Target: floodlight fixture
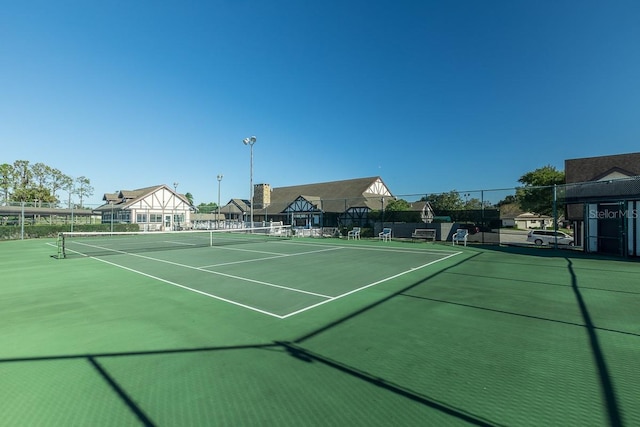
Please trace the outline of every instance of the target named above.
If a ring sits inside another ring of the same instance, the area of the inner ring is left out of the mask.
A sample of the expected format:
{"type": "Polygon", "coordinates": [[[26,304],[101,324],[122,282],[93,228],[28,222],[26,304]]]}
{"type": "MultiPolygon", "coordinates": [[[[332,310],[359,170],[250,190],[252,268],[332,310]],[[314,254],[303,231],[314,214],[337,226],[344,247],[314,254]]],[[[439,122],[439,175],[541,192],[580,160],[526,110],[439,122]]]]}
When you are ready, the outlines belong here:
{"type": "Polygon", "coordinates": [[[254,227],[253,226],[253,199],[254,195],[253,180],[253,146],[258,139],[254,136],[243,139],[243,143],[250,146],[250,194],[249,204],[250,206],[250,228],[254,227]]]}
{"type": "Polygon", "coordinates": [[[220,192],[221,182],[223,178],[223,176],[222,174],[218,174],[217,176],[218,184],[218,214],[216,220],[216,224],[219,225],[220,217],[220,192]]]}

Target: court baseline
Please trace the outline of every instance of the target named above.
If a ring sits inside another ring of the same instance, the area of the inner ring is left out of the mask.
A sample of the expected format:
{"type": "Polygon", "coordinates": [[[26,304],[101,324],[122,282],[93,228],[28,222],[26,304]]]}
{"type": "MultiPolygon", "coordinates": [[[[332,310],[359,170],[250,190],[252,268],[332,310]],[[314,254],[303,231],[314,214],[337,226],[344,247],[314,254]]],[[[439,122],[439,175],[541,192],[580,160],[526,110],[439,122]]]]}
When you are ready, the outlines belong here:
{"type": "MultiPolygon", "coordinates": [[[[172,281],[129,267],[93,256],[87,257],[173,286],[257,312],[281,319],[285,319],[363,290],[394,279],[434,264],[460,254],[463,252],[410,250],[394,248],[373,248],[359,245],[341,246],[332,246],[318,250],[292,254],[286,254],[274,252],[266,252],[234,248],[231,250],[238,250],[257,253],[265,253],[271,256],[249,260],[237,261],[198,267],[180,263],[127,252],[83,243],[85,245],[107,250],[115,253],[167,264],[229,278],[275,288],[287,291],[315,296],[324,299],[322,301],[283,315],[270,312],[251,305],[245,304],[172,281]],[[315,254],[321,252],[333,251],[341,249],[357,249],[390,252],[420,253],[440,255],[447,252],[447,255],[424,264],[414,267],[335,296],[322,294],[239,276],[207,269],[227,265],[262,261],[272,259],[315,254]]],[[[293,244],[318,247],[319,245],[300,243],[293,244]]]]}

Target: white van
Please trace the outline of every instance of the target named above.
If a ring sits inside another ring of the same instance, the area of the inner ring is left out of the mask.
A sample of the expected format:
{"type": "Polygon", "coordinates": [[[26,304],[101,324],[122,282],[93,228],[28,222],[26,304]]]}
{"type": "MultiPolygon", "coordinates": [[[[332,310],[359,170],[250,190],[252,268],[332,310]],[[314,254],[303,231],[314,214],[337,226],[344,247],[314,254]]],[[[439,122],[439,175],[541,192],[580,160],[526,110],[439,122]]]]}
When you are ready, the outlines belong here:
{"type": "Polygon", "coordinates": [[[552,245],[555,243],[557,236],[557,243],[560,245],[574,245],[574,238],[571,236],[561,231],[545,230],[531,230],[527,236],[527,241],[535,243],[537,245],[541,245],[545,244],[552,245]]]}

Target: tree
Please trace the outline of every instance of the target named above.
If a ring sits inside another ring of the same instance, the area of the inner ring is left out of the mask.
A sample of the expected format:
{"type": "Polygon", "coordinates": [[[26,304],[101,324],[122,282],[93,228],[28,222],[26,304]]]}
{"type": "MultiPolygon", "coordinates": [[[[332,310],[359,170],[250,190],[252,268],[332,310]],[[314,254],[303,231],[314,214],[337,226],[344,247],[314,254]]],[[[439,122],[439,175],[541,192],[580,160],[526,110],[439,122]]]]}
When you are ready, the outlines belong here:
{"type": "Polygon", "coordinates": [[[54,196],[48,191],[50,190],[46,188],[30,187],[25,188],[21,188],[17,190],[13,193],[12,198],[17,201],[30,202],[37,202],[39,206],[43,203],[53,203],[56,201],[54,196]]]}
{"type": "Polygon", "coordinates": [[[460,210],[464,209],[464,202],[459,194],[455,189],[447,193],[434,194],[430,194],[426,199],[422,197],[421,201],[429,201],[430,204],[433,210],[437,212],[440,211],[451,211],[460,210]]]}
{"type": "Polygon", "coordinates": [[[47,182],[49,181],[51,168],[43,163],[38,163],[31,165],[29,161],[25,160],[16,160],[12,166],[6,164],[2,166],[2,186],[6,196],[8,195],[10,186],[13,190],[11,196],[13,200],[46,203],[52,203],[56,201],[54,196],[46,186],[47,182]]]}
{"type": "Polygon", "coordinates": [[[507,195],[503,200],[499,201],[496,205],[498,207],[500,207],[504,205],[508,205],[513,204],[518,202],[517,197],[514,195],[507,195]]]}
{"type": "Polygon", "coordinates": [[[6,204],[9,198],[9,190],[12,188],[15,177],[14,176],[14,169],[12,165],[5,163],[0,164],[0,188],[3,193],[3,200],[6,204]]]}
{"type": "Polygon", "coordinates": [[[57,192],[61,189],[64,189],[67,182],[72,179],[64,174],[59,170],[55,168],[50,168],[49,186],[51,194],[55,197],[58,202],[59,200],[57,196],[57,192]]]}
{"type": "Polygon", "coordinates": [[[25,160],[18,160],[13,163],[14,173],[14,182],[13,186],[15,191],[28,188],[31,183],[32,174],[31,169],[29,166],[29,161],[25,160]]]}
{"type": "Polygon", "coordinates": [[[188,200],[190,205],[193,206],[194,200],[193,195],[189,192],[188,192],[184,194],[184,197],[188,200]]]}
{"type": "Polygon", "coordinates": [[[75,189],[76,193],[79,197],[79,204],[82,209],[83,203],[83,198],[93,195],[94,188],[90,184],[90,180],[84,176],[79,176],[81,177],[76,178],[76,184],[77,184],[75,189]]]}
{"type": "Polygon", "coordinates": [[[85,177],[80,177],[75,180],[61,171],[46,164],[39,162],[32,165],[28,160],[16,160],[11,164],[5,163],[0,165],[0,189],[5,203],[10,199],[18,201],[36,201],[48,203],[59,203],[58,190],[68,191],[69,207],[71,207],[71,194],[77,194],[81,197],[80,204],[82,204],[82,199],[93,194],[94,189],[90,184],[90,180],[85,177]]]}
{"type": "Polygon", "coordinates": [[[33,177],[33,187],[40,189],[45,188],[50,180],[52,168],[43,163],[39,162],[32,165],[31,168],[31,174],[33,177]]]}
{"type": "Polygon", "coordinates": [[[200,203],[197,207],[197,208],[200,213],[214,213],[217,209],[217,205],[214,201],[209,203],[200,203]]]}
{"type": "Polygon", "coordinates": [[[66,175],[64,175],[63,179],[62,177],[61,188],[66,191],[67,191],[68,195],[68,208],[72,207],[71,203],[71,199],[74,189],[74,179],[66,175]]]}
{"type": "Polygon", "coordinates": [[[525,186],[516,190],[516,194],[521,207],[525,211],[541,215],[553,215],[553,187],[556,185],[564,184],[565,178],[565,173],[550,165],[548,165],[527,173],[522,176],[518,181],[525,186]]]}
{"type": "Polygon", "coordinates": [[[385,199],[385,205],[384,207],[385,211],[393,212],[402,211],[408,211],[410,208],[410,203],[403,199],[388,198],[390,199],[385,199]]]}
{"type": "MultiPolygon", "coordinates": [[[[471,198],[464,202],[464,209],[469,210],[478,210],[483,208],[482,202],[480,199],[476,198],[471,198]]],[[[485,203],[485,208],[487,204],[488,203],[485,203]]]]}

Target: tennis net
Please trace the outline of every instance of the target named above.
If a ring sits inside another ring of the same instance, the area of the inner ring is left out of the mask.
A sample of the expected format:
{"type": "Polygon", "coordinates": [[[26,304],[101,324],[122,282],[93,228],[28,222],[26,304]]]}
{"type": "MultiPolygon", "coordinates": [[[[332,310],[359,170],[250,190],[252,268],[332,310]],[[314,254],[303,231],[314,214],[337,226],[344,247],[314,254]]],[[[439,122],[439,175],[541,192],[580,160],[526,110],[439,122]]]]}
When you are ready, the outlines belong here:
{"type": "Polygon", "coordinates": [[[57,240],[58,258],[66,258],[70,256],[97,256],[113,254],[134,253],[167,250],[172,250],[246,243],[255,243],[280,239],[289,239],[291,235],[291,225],[273,225],[264,227],[214,230],[160,231],[136,232],[68,232],[60,233],[57,240]]]}

